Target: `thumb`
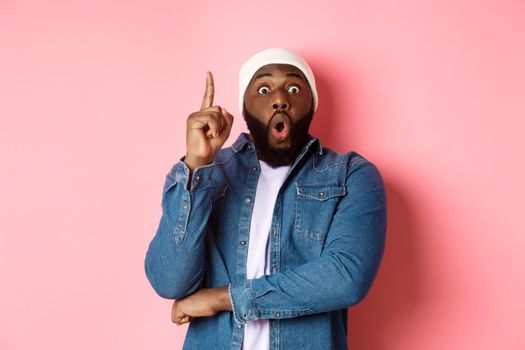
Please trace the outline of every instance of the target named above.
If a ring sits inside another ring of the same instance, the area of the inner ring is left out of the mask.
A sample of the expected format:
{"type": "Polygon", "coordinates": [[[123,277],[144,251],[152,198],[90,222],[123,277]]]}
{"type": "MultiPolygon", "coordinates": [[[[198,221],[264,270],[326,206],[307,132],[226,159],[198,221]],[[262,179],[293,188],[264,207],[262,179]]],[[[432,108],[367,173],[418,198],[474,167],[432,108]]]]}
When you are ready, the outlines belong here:
{"type": "Polygon", "coordinates": [[[221,107],[221,112],[224,118],[228,128],[232,128],[231,127],[233,123],[234,119],[233,115],[230,114],[225,108],[221,107]]]}

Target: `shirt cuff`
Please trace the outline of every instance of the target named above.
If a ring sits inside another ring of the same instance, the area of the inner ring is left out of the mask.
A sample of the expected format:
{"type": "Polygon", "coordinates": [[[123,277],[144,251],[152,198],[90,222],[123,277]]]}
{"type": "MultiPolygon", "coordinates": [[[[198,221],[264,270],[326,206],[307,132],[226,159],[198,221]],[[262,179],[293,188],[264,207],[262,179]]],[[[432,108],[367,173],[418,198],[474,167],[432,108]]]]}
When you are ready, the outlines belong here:
{"type": "Polygon", "coordinates": [[[183,184],[187,189],[190,176],[190,171],[186,164],[183,161],[185,157],[182,157],[179,162],[172,166],[170,170],[168,175],[174,179],[175,183],[179,183],[183,184]]]}
{"type": "Polygon", "coordinates": [[[241,324],[245,324],[248,322],[256,321],[258,312],[253,302],[252,280],[247,280],[242,283],[238,284],[230,284],[228,290],[230,297],[234,317],[237,323],[241,324]]]}

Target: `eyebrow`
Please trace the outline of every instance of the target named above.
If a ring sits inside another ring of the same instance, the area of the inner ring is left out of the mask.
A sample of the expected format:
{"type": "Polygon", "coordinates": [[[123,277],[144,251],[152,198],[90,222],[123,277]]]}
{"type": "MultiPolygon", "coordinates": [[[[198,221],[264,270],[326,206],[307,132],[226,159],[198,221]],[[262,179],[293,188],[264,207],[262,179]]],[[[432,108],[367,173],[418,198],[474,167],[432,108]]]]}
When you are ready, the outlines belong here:
{"type": "MultiPolygon", "coordinates": [[[[259,73],[261,74],[257,74],[254,78],[254,82],[255,81],[259,79],[267,76],[271,77],[274,76],[270,73],[259,73]]],[[[293,76],[298,78],[302,80],[304,80],[304,78],[301,74],[294,72],[290,72],[285,75],[287,76],[293,76]]]]}

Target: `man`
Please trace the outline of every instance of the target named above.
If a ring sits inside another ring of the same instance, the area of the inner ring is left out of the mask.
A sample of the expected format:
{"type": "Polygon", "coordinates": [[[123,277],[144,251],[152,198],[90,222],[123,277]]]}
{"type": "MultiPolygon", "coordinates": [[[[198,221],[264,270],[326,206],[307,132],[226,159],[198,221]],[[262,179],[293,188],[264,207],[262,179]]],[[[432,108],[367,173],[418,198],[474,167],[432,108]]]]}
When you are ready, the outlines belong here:
{"type": "Polygon", "coordinates": [[[383,253],[386,227],[386,198],[382,177],[375,166],[357,153],[338,154],[321,146],[319,140],[308,135],[309,126],[318,102],[314,76],[306,61],[292,52],[281,49],[268,49],[255,54],[242,67],[239,76],[239,106],[251,134],[241,134],[230,148],[220,149],[228,138],[234,118],[226,109],[213,104],[214,87],[211,73],[207,72],[207,85],[201,109],[187,117],[187,154],[168,173],[163,191],[162,206],[163,211],[158,230],[148,249],[145,266],[149,281],[160,296],[173,299],[172,321],[178,325],[190,322],[183,349],[347,349],[347,308],[363,299],[373,282],[383,253]]]}

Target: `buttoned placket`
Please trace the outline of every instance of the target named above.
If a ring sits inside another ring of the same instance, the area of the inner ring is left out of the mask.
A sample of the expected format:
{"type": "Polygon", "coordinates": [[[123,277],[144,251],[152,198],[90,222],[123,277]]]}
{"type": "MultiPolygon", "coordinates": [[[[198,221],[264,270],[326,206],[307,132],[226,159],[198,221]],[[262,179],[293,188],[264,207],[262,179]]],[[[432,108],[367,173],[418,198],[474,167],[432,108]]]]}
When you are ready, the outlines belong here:
{"type": "MultiPolygon", "coordinates": [[[[246,188],[244,195],[244,202],[241,208],[239,224],[239,242],[237,250],[237,276],[238,280],[246,280],[247,260],[250,225],[257,185],[260,173],[258,158],[253,144],[250,141],[247,146],[249,154],[249,169],[252,171],[247,171],[246,188]]],[[[270,273],[273,274],[280,271],[280,235],[281,229],[280,225],[282,214],[282,194],[291,173],[298,163],[304,156],[313,141],[313,140],[308,143],[292,165],[285,179],[277,197],[272,218],[272,223],[269,238],[270,273]]],[[[280,345],[279,334],[280,313],[276,312],[275,319],[270,319],[270,349],[279,349],[280,345]]],[[[237,350],[241,349],[244,330],[242,324],[237,323],[233,330],[231,348],[237,350]]],[[[241,310],[241,315],[243,319],[247,318],[248,312],[253,312],[256,310],[241,310]]]]}
{"type": "MultiPolygon", "coordinates": [[[[272,224],[269,237],[270,261],[270,273],[274,274],[279,272],[281,263],[280,258],[280,235],[282,227],[281,227],[283,211],[283,201],[282,197],[290,176],[294,169],[307,152],[314,140],[311,140],[303,149],[302,151],[290,168],[280,189],[277,197],[272,218],[272,224]]],[[[274,319],[270,319],[270,349],[280,349],[280,319],[279,321],[280,313],[278,312],[274,312],[274,319]]]]}
{"type": "MultiPolygon", "coordinates": [[[[280,271],[280,240],[282,209],[282,194],[286,181],[286,179],[281,188],[277,197],[272,218],[272,221],[269,238],[269,255],[270,273],[274,274],[280,271]]],[[[279,349],[279,319],[270,319],[269,329],[270,337],[269,341],[270,349],[279,349]]]]}
{"type": "MultiPolygon", "coordinates": [[[[247,279],[247,260],[249,241],[250,224],[256,192],[257,185],[260,173],[259,168],[259,164],[255,149],[252,143],[248,143],[247,150],[249,157],[248,171],[246,171],[246,184],[243,203],[241,207],[239,225],[239,243],[237,247],[236,261],[237,269],[237,279],[242,281],[247,279]]],[[[242,341],[244,334],[244,328],[242,324],[237,323],[233,331],[232,338],[231,349],[241,349],[242,345],[242,341]]],[[[242,316],[245,320],[249,312],[255,310],[240,310],[242,316]]]]}

